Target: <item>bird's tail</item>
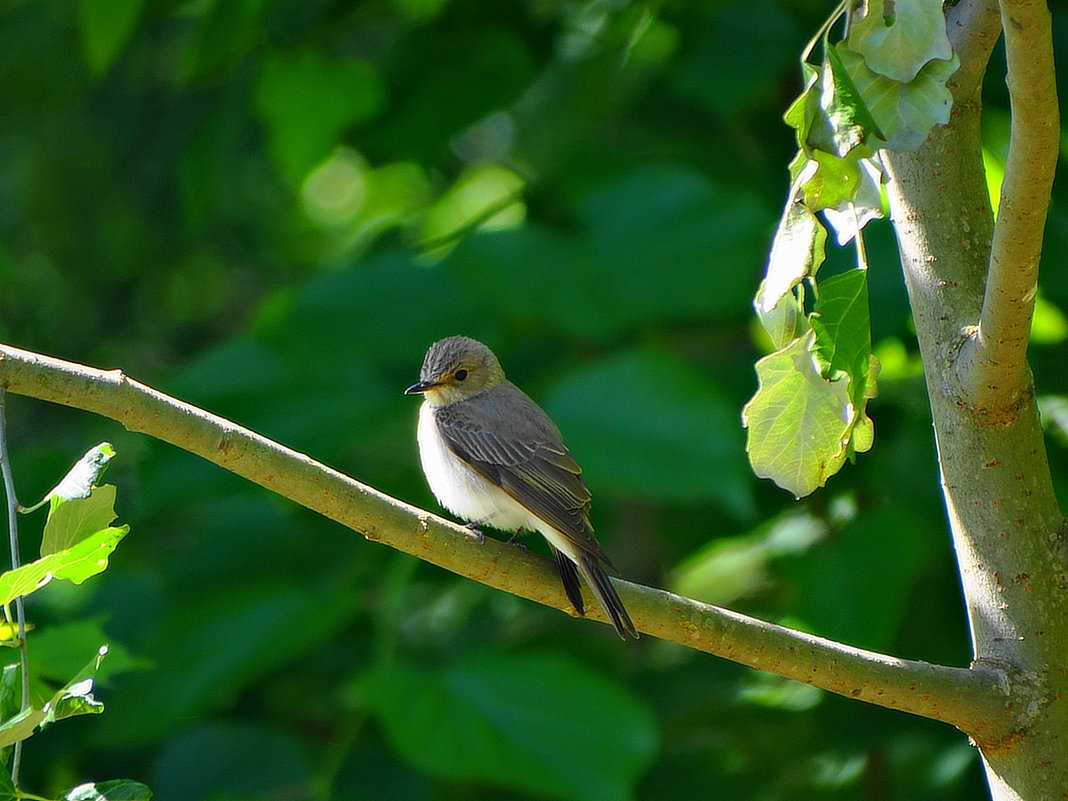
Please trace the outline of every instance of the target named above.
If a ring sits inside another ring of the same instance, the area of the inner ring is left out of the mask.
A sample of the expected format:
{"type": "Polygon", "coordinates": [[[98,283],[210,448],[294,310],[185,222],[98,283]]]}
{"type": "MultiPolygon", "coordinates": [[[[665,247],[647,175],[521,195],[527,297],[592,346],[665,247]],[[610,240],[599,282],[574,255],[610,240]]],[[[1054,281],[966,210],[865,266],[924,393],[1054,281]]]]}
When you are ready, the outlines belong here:
{"type": "Polygon", "coordinates": [[[639,636],[633,623],[611,581],[600,562],[593,554],[580,553],[577,564],[561,551],[556,551],[557,564],[565,591],[579,614],[584,614],[584,608],[575,567],[590,587],[599,604],[610,618],[617,633],[624,641],[628,636],[635,639],[639,636]]]}

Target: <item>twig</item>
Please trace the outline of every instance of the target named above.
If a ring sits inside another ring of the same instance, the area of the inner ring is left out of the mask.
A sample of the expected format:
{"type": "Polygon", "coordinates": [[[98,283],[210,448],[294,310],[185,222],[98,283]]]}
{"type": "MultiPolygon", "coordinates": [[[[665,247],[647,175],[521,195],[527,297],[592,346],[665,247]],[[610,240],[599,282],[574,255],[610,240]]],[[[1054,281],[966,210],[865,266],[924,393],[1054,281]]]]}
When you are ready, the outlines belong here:
{"type": "MultiPolygon", "coordinates": [[[[572,608],[548,560],[490,539],[479,545],[466,528],[399,501],[264,437],[130,379],[119,371],[103,371],[0,345],[0,380],[10,391],[93,412],[118,421],[131,431],[145,433],[198,455],[377,541],[479,582],[558,609],[572,608]]],[[[1032,687],[998,666],[946,667],[899,659],[847,646],[655,589],[616,580],[620,593],[640,631],[853,698],[951,723],[985,744],[1000,742],[1018,723],[1006,709],[1024,709],[1032,687]]],[[[589,617],[608,622],[593,603],[589,617]]]]}
{"type": "MultiPolygon", "coordinates": [[[[20,564],[18,533],[18,513],[19,505],[16,495],[8,450],[6,428],[6,398],[5,385],[0,381],[0,468],[5,488],[12,570],[18,568],[20,564]]],[[[20,656],[21,680],[21,710],[25,711],[30,704],[28,650],[27,652],[24,598],[20,596],[15,599],[18,645],[20,656]]],[[[21,764],[23,741],[19,740],[14,745],[11,772],[12,781],[17,787],[21,764]]]]}

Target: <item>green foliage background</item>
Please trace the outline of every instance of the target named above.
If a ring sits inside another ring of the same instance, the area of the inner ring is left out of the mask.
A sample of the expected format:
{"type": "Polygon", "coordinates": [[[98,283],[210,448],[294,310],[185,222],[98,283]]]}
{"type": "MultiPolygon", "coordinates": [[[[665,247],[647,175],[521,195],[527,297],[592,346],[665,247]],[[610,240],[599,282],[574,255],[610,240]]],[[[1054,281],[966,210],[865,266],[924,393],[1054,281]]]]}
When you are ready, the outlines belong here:
{"type": "MultiPolygon", "coordinates": [[[[595,492],[594,525],[624,576],[899,656],[966,665],[967,635],[938,486],[930,422],[889,226],[868,227],[874,341],[882,359],[874,449],[803,504],[750,475],[738,413],[756,384],[751,363],[765,351],[749,306],[780,211],[794,140],[779,117],[801,84],[796,55],[831,8],[815,0],[677,3],[456,0],[80,0],[69,4],[14,1],[0,5],[0,340],[128,374],[274,438],[412,503],[437,510],[419,472],[414,437],[416,401],[401,396],[433,339],[462,332],[490,343],[514,379],[554,415],[595,492]]],[[[312,799],[967,799],[984,792],[976,753],[953,729],[848,701],[648,638],[623,646],[610,630],[486,589],[364,540],[189,456],[78,412],[10,399],[15,474],[23,502],[35,500],[95,441],[114,442],[119,520],[133,526],[102,577],[80,588],[54,583],[30,599],[30,657],[44,680],[85,664],[105,640],[112,647],[105,714],[58,725],[27,742],[23,785],[40,794],[119,775],[148,783],[161,801],[312,799]]],[[[1033,363],[1040,393],[1064,394],[1067,216],[1058,197],[1050,227],[1033,363]]],[[[995,65],[988,99],[990,165],[995,176],[1008,136],[1005,91],[995,65]]],[[[23,552],[39,549],[38,519],[23,522],[23,552]]],[[[836,254],[824,271],[852,263],[852,254],[836,254]]],[[[1064,475],[1060,433],[1051,455],[1064,475]]]]}

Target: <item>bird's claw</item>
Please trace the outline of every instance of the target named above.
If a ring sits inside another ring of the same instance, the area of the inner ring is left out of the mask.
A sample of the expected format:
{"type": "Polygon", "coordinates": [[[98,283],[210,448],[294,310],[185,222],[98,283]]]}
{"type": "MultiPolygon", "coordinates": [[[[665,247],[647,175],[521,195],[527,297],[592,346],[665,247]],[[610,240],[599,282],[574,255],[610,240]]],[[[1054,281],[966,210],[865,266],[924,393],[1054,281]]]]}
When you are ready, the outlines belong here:
{"type": "Polygon", "coordinates": [[[469,523],[463,526],[471,532],[471,537],[481,546],[485,541],[485,535],[477,526],[477,521],[475,522],[469,523]]]}

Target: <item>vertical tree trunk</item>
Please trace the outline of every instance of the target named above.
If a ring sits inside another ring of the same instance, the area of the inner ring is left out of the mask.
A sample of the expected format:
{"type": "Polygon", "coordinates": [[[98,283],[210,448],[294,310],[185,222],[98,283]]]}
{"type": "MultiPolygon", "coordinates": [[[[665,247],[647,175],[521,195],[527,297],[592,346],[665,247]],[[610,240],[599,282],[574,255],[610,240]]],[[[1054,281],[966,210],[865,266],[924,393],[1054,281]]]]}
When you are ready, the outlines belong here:
{"type": "MultiPolygon", "coordinates": [[[[886,155],[892,215],[925,370],[944,494],[967,606],[975,661],[1003,664],[1034,690],[1032,708],[1007,710],[1015,720],[1015,734],[995,742],[978,742],[994,799],[1068,799],[1068,586],[1064,521],[1055,497],[1029,371],[1025,369],[1007,404],[985,404],[986,388],[976,386],[976,362],[963,357],[976,337],[986,289],[994,227],[980,150],[980,86],[990,43],[965,40],[957,30],[962,69],[952,83],[955,105],[950,125],[935,132],[918,152],[886,155]]],[[[980,0],[971,4],[968,37],[989,37],[997,4],[980,0]]]]}

